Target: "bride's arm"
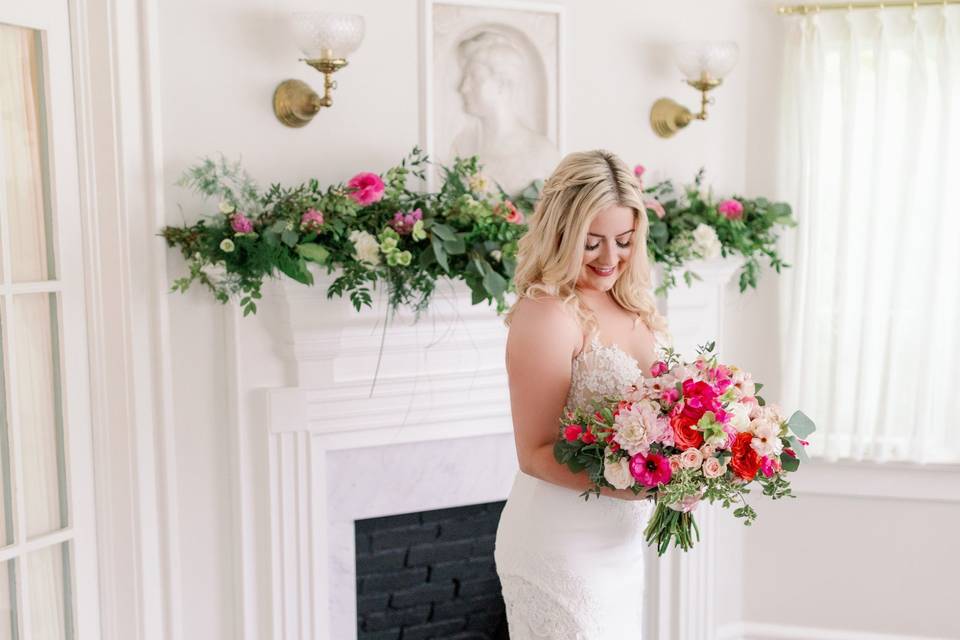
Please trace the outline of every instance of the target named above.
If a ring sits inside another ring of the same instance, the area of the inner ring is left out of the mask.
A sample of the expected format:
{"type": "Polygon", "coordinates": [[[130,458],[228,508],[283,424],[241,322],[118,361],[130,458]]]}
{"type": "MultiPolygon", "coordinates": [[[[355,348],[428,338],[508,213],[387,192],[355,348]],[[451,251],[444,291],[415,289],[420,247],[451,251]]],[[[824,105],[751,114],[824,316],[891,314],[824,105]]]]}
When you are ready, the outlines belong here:
{"type": "MultiPolygon", "coordinates": [[[[582,335],[576,320],[560,301],[552,299],[523,299],[513,315],[507,343],[507,366],[515,440],[520,469],[527,474],[545,481],[581,492],[590,488],[591,484],[586,474],[572,472],[553,457],[553,446],[559,434],[560,418],[571,383],[571,360],[582,344],[582,335]]],[[[603,488],[601,494],[624,499],[645,499],[647,492],[635,496],[632,491],[603,488]]]]}

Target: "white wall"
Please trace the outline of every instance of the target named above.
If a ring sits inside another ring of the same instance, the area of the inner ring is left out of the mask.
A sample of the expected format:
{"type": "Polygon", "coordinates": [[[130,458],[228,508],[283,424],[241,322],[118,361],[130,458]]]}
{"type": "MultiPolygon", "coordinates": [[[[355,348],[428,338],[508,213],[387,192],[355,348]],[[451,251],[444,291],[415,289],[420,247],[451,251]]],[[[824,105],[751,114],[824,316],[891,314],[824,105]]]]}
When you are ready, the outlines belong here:
{"type": "MultiPolygon", "coordinates": [[[[384,171],[421,140],[419,71],[420,3],[416,0],[331,0],[318,2],[246,0],[158,0],[163,144],[169,223],[194,220],[201,211],[195,198],[172,184],[183,169],[203,155],[221,152],[242,162],[262,186],[278,180],[288,184],[315,177],[324,183],[341,181],[362,170],[384,171]],[[320,87],[321,76],[302,63],[283,27],[284,15],[303,8],[358,13],[366,16],[367,38],[338,77],[334,108],[320,112],[310,125],[297,131],[280,125],[272,115],[271,95],[278,82],[293,76],[320,87]]],[[[650,179],[669,177],[687,181],[701,165],[708,168],[707,181],[721,194],[772,195],[778,49],[782,24],[767,0],[698,1],[610,0],[591,3],[566,0],[568,35],[565,110],[567,150],[604,147],[648,168],[650,179]],[[651,103],[665,95],[695,107],[697,94],[681,83],[668,58],[666,45],[685,39],[735,39],[741,46],[741,63],[715,95],[709,122],[696,122],[672,140],[655,138],[647,122],[651,103]]],[[[225,309],[200,290],[171,297],[179,517],[184,583],[182,587],[184,638],[235,638],[240,624],[235,502],[238,479],[230,476],[231,412],[246,413],[257,401],[253,390],[234,408],[228,395],[233,357],[242,359],[241,389],[290,385],[292,375],[281,358],[282,340],[270,335],[271,312],[238,323],[239,347],[235,354],[225,309]]],[[[733,554],[722,570],[731,580],[721,599],[720,624],[747,620],[780,621],[789,609],[760,581],[775,545],[789,535],[801,537],[819,529],[822,519],[849,513],[861,520],[902,508],[927,514],[924,505],[858,503],[821,499],[802,501],[788,510],[763,509],[761,522],[748,536],[743,563],[733,554]],[[807,528],[795,525],[801,508],[807,528]]],[[[729,298],[729,333],[723,337],[726,354],[767,381],[772,395],[777,391],[776,275],[765,273],[759,291],[729,298]]],[[[798,620],[810,625],[883,629],[885,622],[809,607],[798,620]]],[[[824,603],[836,602],[838,584],[815,583],[816,570],[797,583],[821,590],[824,603]]],[[[880,557],[896,532],[863,541],[862,552],[880,557]]],[[[171,279],[183,269],[181,260],[170,260],[171,279]]],[[[824,544],[819,550],[833,557],[843,548],[824,544]]],[[[260,528],[251,532],[259,545],[267,533],[260,528]]],[[[732,545],[740,545],[739,529],[728,535],[732,545]]],[[[805,568],[816,568],[815,555],[807,555],[805,568]]],[[[241,421],[242,428],[255,430],[263,426],[241,421]]],[[[957,516],[941,505],[944,517],[957,516]]]]}

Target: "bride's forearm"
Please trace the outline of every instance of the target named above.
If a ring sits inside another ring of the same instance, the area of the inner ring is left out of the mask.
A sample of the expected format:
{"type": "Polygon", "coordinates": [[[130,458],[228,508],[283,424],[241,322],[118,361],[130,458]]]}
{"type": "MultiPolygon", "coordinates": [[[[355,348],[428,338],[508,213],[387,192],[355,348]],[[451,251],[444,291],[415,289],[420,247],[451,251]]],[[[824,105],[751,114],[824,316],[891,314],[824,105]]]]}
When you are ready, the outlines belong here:
{"type": "MultiPolygon", "coordinates": [[[[592,484],[585,473],[575,473],[557,461],[553,454],[553,444],[547,444],[529,452],[521,462],[521,470],[528,475],[550,483],[580,492],[585,491],[592,488],[592,484]]],[[[601,494],[616,498],[633,500],[644,499],[653,494],[647,488],[635,496],[632,490],[618,490],[602,487],[601,494]]]]}

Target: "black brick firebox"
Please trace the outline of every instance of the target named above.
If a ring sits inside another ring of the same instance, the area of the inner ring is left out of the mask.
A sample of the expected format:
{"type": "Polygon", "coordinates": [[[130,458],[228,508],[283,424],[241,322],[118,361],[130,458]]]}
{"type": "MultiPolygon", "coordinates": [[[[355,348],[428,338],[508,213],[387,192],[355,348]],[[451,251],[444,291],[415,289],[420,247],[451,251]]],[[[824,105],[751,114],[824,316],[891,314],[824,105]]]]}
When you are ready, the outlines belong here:
{"type": "Polygon", "coordinates": [[[490,503],[355,521],[358,640],[415,640],[431,638],[458,640],[506,640],[508,636],[500,582],[496,574],[493,556],[495,533],[504,502],[490,503]]]}

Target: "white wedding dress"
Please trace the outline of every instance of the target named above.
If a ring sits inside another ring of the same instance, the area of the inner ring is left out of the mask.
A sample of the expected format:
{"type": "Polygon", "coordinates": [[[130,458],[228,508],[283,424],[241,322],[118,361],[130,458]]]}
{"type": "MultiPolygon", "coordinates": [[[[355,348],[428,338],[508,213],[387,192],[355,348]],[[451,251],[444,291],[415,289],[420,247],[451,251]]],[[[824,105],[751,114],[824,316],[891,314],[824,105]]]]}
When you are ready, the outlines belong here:
{"type": "MultiPolygon", "coordinates": [[[[570,640],[640,640],[642,636],[644,589],[644,530],[652,510],[651,501],[628,501],[601,495],[585,502],[577,491],[548,483],[518,471],[500,519],[496,537],[495,560],[503,591],[511,640],[555,639],[570,640]]],[[[643,375],[636,360],[616,345],[606,346],[594,335],[589,346],[574,359],[567,408],[585,407],[605,395],[617,394],[643,375]]],[[[657,336],[657,350],[666,345],[661,336],[657,336]]]]}

